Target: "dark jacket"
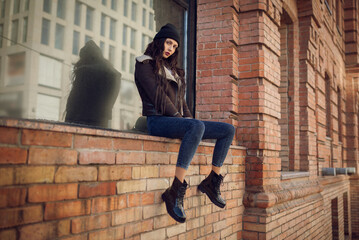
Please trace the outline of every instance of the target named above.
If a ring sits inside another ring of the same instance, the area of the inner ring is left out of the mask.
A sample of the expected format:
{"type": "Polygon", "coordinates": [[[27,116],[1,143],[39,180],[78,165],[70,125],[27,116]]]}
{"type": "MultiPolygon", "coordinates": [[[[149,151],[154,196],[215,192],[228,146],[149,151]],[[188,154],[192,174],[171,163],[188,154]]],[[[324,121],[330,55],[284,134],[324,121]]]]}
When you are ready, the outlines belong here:
{"type": "Polygon", "coordinates": [[[112,109],[118,95],[120,87],[121,74],[111,66],[99,63],[100,64],[93,64],[80,67],[68,98],[66,110],[67,109],[65,121],[68,122],[108,127],[108,122],[112,117],[112,109]]]}
{"type": "Polygon", "coordinates": [[[185,100],[183,95],[181,98],[182,100],[180,104],[177,101],[176,95],[180,86],[178,82],[175,77],[171,74],[169,70],[165,68],[166,73],[162,74],[165,74],[169,84],[167,91],[161,90],[160,93],[162,96],[166,96],[165,103],[165,112],[161,113],[161,111],[155,107],[156,91],[158,87],[156,83],[156,78],[154,72],[153,67],[150,61],[153,61],[151,57],[144,55],[136,58],[135,73],[135,82],[142,100],[142,107],[143,105],[142,114],[144,116],[161,115],[175,117],[192,117],[185,100]]]}

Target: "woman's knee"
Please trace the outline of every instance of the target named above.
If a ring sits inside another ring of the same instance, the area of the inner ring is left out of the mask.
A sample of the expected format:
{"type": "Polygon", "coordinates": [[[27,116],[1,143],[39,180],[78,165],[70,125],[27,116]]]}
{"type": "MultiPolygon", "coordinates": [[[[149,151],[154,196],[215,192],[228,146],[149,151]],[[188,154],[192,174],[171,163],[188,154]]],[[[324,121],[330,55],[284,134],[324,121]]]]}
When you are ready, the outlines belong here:
{"type": "Polygon", "coordinates": [[[191,123],[190,125],[191,131],[195,133],[197,135],[201,137],[203,136],[205,129],[205,125],[202,121],[194,119],[191,119],[191,123]]]}

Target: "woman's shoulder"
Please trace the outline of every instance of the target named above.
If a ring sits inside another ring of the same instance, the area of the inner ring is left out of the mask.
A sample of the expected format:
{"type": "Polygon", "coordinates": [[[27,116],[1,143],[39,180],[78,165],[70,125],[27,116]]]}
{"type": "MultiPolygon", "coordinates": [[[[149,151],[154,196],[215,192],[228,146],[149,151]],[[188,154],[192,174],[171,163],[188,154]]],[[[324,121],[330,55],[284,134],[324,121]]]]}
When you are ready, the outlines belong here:
{"type": "Polygon", "coordinates": [[[146,55],[142,55],[137,57],[136,56],[136,60],[137,62],[146,64],[153,60],[154,59],[150,56],[146,55]]]}

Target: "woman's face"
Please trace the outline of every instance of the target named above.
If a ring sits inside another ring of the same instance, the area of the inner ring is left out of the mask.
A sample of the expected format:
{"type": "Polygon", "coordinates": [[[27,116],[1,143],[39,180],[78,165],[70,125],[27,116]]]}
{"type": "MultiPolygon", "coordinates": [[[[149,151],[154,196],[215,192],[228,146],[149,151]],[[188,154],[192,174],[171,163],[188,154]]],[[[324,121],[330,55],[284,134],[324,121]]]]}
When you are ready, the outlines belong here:
{"type": "Polygon", "coordinates": [[[167,38],[164,43],[164,45],[163,58],[167,58],[166,59],[172,55],[174,53],[178,46],[178,43],[174,40],[170,38],[167,38]]]}

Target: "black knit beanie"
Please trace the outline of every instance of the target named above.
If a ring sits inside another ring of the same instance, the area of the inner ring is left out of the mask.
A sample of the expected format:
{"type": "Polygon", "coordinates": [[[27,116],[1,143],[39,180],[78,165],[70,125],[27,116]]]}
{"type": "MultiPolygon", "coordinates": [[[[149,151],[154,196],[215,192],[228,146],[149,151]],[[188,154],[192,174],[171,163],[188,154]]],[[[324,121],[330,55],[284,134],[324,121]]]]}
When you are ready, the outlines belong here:
{"type": "Polygon", "coordinates": [[[179,46],[180,40],[180,36],[175,26],[169,23],[161,27],[160,31],[155,35],[154,40],[164,38],[170,38],[176,41],[178,44],[179,46]]]}

